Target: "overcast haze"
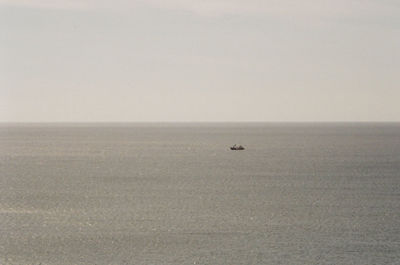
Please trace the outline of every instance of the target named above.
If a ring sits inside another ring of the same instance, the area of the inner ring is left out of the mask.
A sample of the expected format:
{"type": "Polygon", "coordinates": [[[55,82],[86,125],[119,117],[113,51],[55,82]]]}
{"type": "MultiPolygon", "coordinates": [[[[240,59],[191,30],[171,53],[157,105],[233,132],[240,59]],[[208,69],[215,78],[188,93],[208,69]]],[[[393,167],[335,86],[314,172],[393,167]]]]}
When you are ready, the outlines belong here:
{"type": "Polygon", "coordinates": [[[400,121],[400,1],[368,0],[363,1],[345,0],[328,1],[316,0],[292,1],[223,0],[209,1],[158,0],[140,1],[116,0],[112,1],[84,0],[0,0],[0,121],[23,122],[84,121],[400,121]]]}

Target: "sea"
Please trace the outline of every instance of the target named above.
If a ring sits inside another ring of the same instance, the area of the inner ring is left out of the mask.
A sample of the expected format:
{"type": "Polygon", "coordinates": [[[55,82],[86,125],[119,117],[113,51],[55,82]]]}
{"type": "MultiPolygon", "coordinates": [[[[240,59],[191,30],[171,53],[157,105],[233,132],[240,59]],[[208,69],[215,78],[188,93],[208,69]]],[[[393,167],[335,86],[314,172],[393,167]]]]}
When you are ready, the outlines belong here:
{"type": "Polygon", "coordinates": [[[258,264],[312,265],[329,264],[339,265],[400,264],[400,123],[76,123],[21,124],[1,123],[0,128],[0,264],[30,265],[65,264],[144,264],[148,265],[181,264],[239,265],[258,264]],[[228,148],[234,144],[243,144],[245,151],[233,151],[228,148]]]}

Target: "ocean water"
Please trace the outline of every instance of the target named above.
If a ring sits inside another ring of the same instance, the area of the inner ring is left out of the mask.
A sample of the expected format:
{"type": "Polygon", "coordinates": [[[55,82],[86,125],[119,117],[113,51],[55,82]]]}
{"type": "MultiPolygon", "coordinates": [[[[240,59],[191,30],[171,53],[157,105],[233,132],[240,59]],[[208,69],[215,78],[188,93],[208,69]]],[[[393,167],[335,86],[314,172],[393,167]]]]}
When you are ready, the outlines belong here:
{"type": "Polygon", "coordinates": [[[0,264],[247,264],[400,264],[400,123],[324,123],[206,124],[1,124],[0,129],[0,264]],[[235,143],[246,146],[245,151],[230,151],[229,146],[235,143]]]}

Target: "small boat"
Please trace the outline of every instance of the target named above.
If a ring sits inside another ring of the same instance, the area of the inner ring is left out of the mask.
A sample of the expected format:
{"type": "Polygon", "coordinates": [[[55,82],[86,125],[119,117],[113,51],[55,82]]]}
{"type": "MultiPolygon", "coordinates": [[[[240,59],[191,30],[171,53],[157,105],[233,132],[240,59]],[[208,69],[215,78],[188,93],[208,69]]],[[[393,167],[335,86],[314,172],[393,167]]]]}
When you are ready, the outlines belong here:
{"type": "Polygon", "coordinates": [[[230,146],[230,150],[244,150],[245,148],[241,145],[237,146],[236,144],[234,145],[231,147],[230,146]]]}

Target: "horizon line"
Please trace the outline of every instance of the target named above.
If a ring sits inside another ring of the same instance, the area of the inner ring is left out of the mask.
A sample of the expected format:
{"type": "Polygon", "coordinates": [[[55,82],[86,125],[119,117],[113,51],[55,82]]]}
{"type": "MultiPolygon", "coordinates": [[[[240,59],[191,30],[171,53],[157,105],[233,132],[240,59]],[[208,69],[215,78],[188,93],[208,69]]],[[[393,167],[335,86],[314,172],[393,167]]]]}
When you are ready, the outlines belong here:
{"type": "Polygon", "coordinates": [[[63,124],[61,123],[68,124],[103,124],[140,123],[150,124],[159,123],[157,124],[164,123],[400,123],[400,120],[389,120],[385,121],[367,120],[357,120],[351,121],[335,120],[329,121],[317,120],[313,121],[309,120],[293,121],[284,121],[286,120],[278,121],[219,121],[175,121],[170,121],[0,121],[0,124],[63,124]]]}

